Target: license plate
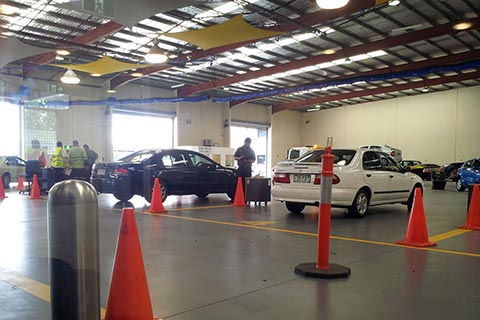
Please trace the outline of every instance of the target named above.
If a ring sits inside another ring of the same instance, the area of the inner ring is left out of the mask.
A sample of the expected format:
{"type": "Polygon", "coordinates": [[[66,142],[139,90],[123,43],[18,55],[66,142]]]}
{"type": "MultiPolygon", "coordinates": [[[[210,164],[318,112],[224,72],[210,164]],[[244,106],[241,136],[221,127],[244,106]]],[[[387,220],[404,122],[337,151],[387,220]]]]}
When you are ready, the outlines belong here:
{"type": "Polygon", "coordinates": [[[97,171],[97,175],[103,175],[101,176],[105,175],[106,171],[106,169],[98,169],[97,171]]]}
{"type": "Polygon", "coordinates": [[[311,181],[311,175],[303,174],[297,174],[293,176],[293,182],[296,183],[310,183],[311,181]]]}

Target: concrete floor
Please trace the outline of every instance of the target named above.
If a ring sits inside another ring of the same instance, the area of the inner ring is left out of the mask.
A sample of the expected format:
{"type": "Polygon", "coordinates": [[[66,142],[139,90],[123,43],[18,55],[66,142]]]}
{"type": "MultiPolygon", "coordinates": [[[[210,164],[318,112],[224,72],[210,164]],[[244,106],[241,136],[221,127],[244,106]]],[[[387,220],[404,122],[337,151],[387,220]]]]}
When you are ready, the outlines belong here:
{"type": "MultiPolygon", "coordinates": [[[[453,183],[449,183],[444,191],[432,190],[427,181],[423,198],[429,236],[438,246],[423,249],[398,246],[395,242],[404,238],[408,222],[407,206],[393,205],[373,207],[364,219],[350,219],[342,209],[332,209],[330,251],[329,262],[351,267],[350,278],[328,280],[302,277],[294,273],[295,265],[316,261],[316,237],[318,208],[307,207],[304,214],[289,214],[282,203],[271,202],[267,206],[231,207],[224,195],[209,196],[205,201],[194,196],[169,197],[164,204],[167,214],[149,214],[147,204],[141,197],[134,197],[129,205],[134,206],[154,315],[159,318],[176,320],[275,319],[473,319],[480,319],[480,231],[464,231],[456,228],[465,224],[467,192],[457,193],[453,183]]],[[[41,200],[32,200],[26,195],[7,190],[7,198],[0,201],[0,319],[50,319],[47,226],[47,195],[41,200]]],[[[99,195],[100,269],[101,305],[105,308],[109,290],[122,207],[111,195],[99,195]]]]}

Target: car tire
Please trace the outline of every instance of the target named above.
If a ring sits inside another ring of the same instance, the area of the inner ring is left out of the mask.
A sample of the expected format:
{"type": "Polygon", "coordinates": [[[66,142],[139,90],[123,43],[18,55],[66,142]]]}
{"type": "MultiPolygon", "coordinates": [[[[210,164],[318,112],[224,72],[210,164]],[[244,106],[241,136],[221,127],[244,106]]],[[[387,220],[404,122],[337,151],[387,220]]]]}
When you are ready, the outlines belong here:
{"type": "Polygon", "coordinates": [[[305,207],[305,204],[293,202],[285,202],[286,207],[290,212],[295,213],[302,213],[305,207]]]}
{"type": "Polygon", "coordinates": [[[133,194],[129,193],[115,193],[113,194],[115,198],[123,202],[125,202],[129,200],[133,197],[133,194]]]}
{"type": "Polygon", "coordinates": [[[210,194],[207,192],[203,192],[205,193],[196,193],[196,196],[200,198],[205,198],[210,194]]]}
{"type": "Polygon", "coordinates": [[[5,173],[2,177],[2,180],[3,186],[5,189],[9,189],[10,187],[11,178],[9,173],[5,173]]]}
{"type": "Polygon", "coordinates": [[[360,189],[362,190],[359,190],[352,204],[348,209],[348,211],[349,215],[355,217],[360,218],[364,217],[364,216],[368,210],[369,204],[369,196],[368,192],[364,189],[360,189]]]}
{"type": "MultiPolygon", "coordinates": [[[[166,186],[163,182],[160,182],[160,189],[162,196],[162,203],[165,202],[166,199],[168,195],[168,190],[166,186]]],[[[154,186],[152,185],[151,187],[144,191],[144,198],[145,198],[147,202],[151,203],[152,198],[153,188],[154,186]]]]}
{"type": "Polygon", "coordinates": [[[457,177],[456,186],[457,191],[462,192],[466,189],[465,188],[462,184],[462,182],[461,177],[457,177]]]}
{"type": "Polygon", "coordinates": [[[407,208],[409,213],[410,213],[413,206],[415,191],[418,188],[420,188],[423,196],[423,191],[421,187],[417,185],[416,187],[415,185],[411,192],[407,201],[407,208]]]}

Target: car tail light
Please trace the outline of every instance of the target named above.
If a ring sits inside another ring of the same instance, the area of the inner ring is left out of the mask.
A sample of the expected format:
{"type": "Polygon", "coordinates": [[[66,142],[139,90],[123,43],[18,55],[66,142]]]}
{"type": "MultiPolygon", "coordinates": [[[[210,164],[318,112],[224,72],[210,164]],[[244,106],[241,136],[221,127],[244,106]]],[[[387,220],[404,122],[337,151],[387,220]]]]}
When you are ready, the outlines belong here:
{"type": "Polygon", "coordinates": [[[118,166],[114,168],[113,175],[120,176],[127,176],[129,173],[128,169],[126,169],[118,166]]]}
{"type": "Polygon", "coordinates": [[[392,157],[395,157],[396,153],[393,149],[390,153],[391,158],[392,157]]]}
{"type": "Polygon", "coordinates": [[[274,183],[290,183],[290,181],[289,174],[283,173],[276,173],[274,177],[274,183]]]}
{"type": "MultiPolygon", "coordinates": [[[[314,184],[321,184],[321,174],[316,174],[315,177],[314,184]]],[[[336,175],[333,175],[332,180],[332,184],[338,184],[340,182],[340,178],[336,175]]]]}

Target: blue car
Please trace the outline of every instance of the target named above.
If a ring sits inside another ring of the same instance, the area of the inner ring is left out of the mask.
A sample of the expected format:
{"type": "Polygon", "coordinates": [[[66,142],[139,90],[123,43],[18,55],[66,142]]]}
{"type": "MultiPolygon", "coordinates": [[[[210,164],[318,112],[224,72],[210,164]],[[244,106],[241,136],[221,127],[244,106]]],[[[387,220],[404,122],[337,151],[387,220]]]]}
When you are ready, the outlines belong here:
{"type": "Polygon", "coordinates": [[[475,158],[465,162],[463,166],[459,168],[457,174],[456,189],[459,191],[464,191],[466,187],[470,184],[476,184],[480,183],[480,158],[475,158]]]}

